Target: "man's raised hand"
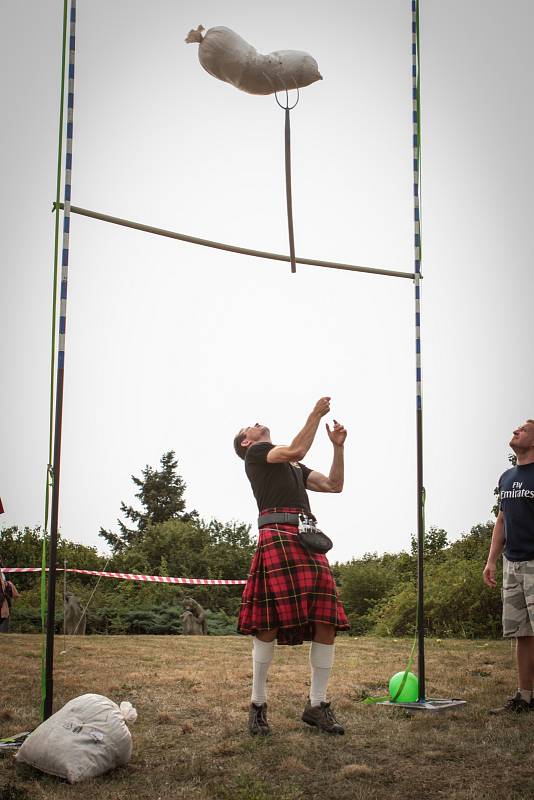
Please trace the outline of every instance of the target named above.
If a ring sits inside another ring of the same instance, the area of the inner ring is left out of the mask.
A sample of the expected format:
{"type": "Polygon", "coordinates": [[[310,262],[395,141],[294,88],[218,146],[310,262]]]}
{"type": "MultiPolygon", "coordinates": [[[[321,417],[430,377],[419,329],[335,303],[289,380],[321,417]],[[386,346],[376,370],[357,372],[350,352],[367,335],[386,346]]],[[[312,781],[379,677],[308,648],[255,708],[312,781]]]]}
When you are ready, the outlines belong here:
{"type": "Polygon", "coordinates": [[[347,436],[347,432],[343,425],[342,425],[334,419],[334,426],[332,430],[331,430],[327,422],[326,426],[327,432],[330,439],[332,443],[336,446],[342,446],[345,441],[347,436]]]}
{"type": "Polygon", "coordinates": [[[331,397],[324,397],[318,400],[313,410],[313,413],[317,414],[321,417],[325,416],[330,410],[330,403],[331,397]]]}

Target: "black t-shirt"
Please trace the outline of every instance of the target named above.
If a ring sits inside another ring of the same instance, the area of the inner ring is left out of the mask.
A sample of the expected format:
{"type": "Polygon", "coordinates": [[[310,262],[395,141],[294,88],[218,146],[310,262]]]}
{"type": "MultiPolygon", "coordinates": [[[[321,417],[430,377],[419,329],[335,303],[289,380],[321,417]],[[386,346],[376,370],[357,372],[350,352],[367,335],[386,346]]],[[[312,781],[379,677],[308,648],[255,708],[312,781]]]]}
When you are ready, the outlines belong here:
{"type": "Polygon", "coordinates": [[[504,472],[499,479],[499,506],[504,515],[505,539],[504,555],[511,561],[524,561],[534,559],[534,463],[518,465],[504,472]]]}
{"type": "Polygon", "coordinates": [[[295,507],[311,512],[308,496],[306,490],[306,482],[311,470],[301,463],[278,463],[272,464],[267,462],[267,454],[275,445],[265,442],[261,442],[247,447],[245,459],[245,470],[250,482],[260,511],[271,508],[284,507],[295,507]]]}

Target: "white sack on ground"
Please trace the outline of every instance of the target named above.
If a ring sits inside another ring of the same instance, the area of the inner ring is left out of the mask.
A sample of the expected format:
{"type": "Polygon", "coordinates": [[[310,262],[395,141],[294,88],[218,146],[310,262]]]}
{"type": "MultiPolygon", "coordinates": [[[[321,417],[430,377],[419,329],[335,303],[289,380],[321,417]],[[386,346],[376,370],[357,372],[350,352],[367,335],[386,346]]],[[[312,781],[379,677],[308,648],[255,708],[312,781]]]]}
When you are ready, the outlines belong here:
{"type": "Polygon", "coordinates": [[[251,94],[266,95],[279,91],[302,88],[322,79],[316,60],[306,52],[289,50],[278,51],[265,55],[259,53],[239,35],[230,29],[222,26],[210,28],[203,37],[204,27],[198,26],[197,30],[191,30],[185,40],[188,43],[199,42],[198,56],[201,64],[206,71],[215,77],[251,94]]]}
{"type": "Polygon", "coordinates": [[[135,722],[138,714],[129,702],[122,702],[120,706],[103,696],[96,694],[85,694],[70,701],[32,732],[21,747],[16,756],[17,762],[28,764],[46,773],[60,777],[74,783],[100,775],[129,761],[132,751],[132,738],[125,721],[135,722]]]}

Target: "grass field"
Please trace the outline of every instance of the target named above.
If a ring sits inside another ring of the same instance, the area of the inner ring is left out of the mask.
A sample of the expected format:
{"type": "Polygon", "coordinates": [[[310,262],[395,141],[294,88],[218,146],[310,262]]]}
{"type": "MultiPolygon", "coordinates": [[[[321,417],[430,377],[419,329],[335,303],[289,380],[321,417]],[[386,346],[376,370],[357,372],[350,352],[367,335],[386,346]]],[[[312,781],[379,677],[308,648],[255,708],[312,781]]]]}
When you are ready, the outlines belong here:
{"type": "MultiPolygon", "coordinates": [[[[250,639],[243,637],[199,637],[165,636],[97,637],[68,637],[66,655],[60,655],[64,638],[56,638],[55,710],[73,697],[86,692],[101,693],[118,702],[129,699],[138,710],[138,722],[131,727],[135,747],[129,765],[93,781],[73,786],[15,763],[11,754],[0,757],[0,800],[80,799],[92,794],[114,800],[135,798],[168,799],[275,800],[440,798],[510,800],[534,797],[534,717],[488,717],[487,709],[509,695],[515,684],[512,653],[508,642],[429,641],[427,647],[428,696],[459,697],[469,701],[466,710],[434,715],[408,715],[401,711],[361,705],[363,694],[382,693],[390,676],[404,667],[411,644],[405,640],[338,637],[330,693],[337,716],[347,728],[345,737],[329,737],[300,722],[309,684],[308,647],[277,647],[269,678],[269,716],[274,734],[258,741],[245,731],[251,678],[250,639]]],[[[0,737],[38,725],[40,653],[40,636],[11,635],[1,637],[0,737]]]]}

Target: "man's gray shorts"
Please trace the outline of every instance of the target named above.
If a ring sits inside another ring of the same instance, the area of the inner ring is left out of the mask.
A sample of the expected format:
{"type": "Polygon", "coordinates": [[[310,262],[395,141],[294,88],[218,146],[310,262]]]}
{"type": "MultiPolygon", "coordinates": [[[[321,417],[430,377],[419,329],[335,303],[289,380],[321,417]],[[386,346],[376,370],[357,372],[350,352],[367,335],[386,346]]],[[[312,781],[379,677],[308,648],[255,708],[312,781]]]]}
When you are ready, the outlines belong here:
{"type": "Polygon", "coordinates": [[[534,560],[516,562],[510,561],[503,556],[503,587],[502,591],[503,607],[503,637],[514,637],[534,636],[534,560]]]}

